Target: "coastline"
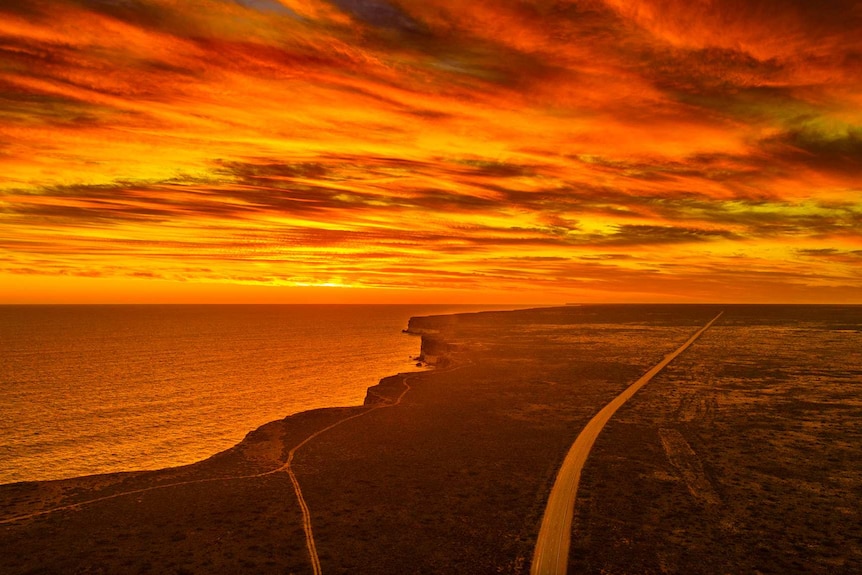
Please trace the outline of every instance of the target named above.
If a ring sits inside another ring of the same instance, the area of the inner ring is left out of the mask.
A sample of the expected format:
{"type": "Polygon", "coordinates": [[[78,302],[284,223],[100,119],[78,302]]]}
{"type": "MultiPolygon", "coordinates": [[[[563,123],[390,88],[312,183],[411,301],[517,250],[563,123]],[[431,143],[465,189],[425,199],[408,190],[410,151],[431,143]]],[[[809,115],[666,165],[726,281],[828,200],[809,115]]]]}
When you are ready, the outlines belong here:
{"type": "MultiPolygon", "coordinates": [[[[33,571],[137,573],[312,573],[302,513],[284,466],[289,454],[310,515],[322,573],[400,573],[422,570],[438,573],[528,573],[545,502],[559,466],[573,440],[594,414],[717,313],[717,306],[572,306],[412,319],[407,328],[423,338],[424,359],[438,360],[438,368],[386,377],[367,390],[363,405],[305,411],[259,427],[236,446],[192,466],[0,487],[5,516],[62,505],[58,511],[0,525],[0,542],[17,554],[1,558],[0,571],[22,575],[33,571]],[[328,430],[297,450],[309,436],[328,430]],[[396,409],[380,409],[401,398],[396,409]]],[[[820,572],[828,564],[835,573],[850,573],[862,564],[858,512],[844,504],[862,484],[862,471],[851,467],[858,455],[843,454],[838,437],[862,431],[862,418],[838,419],[801,405],[788,418],[784,402],[804,392],[815,405],[837,400],[862,376],[851,361],[823,366],[817,353],[844,344],[847,358],[859,356],[862,309],[804,308],[788,310],[736,307],[620,411],[599,437],[579,489],[570,568],[669,572],[752,572],[766,556],[786,573],[820,572]],[[819,499],[806,502],[784,478],[794,443],[802,440],[798,428],[785,449],[769,441],[748,452],[752,432],[778,442],[799,417],[816,445],[807,466],[839,465],[843,483],[811,478],[840,511],[830,512],[819,499]],[[783,510],[796,526],[788,533],[767,522],[773,502],[757,498],[766,485],[773,500],[792,503],[783,510]],[[824,544],[796,567],[784,559],[803,529],[807,540],[824,544]],[[807,378],[813,367],[847,383],[838,390],[807,378]],[[819,531],[804,520],[808,515],[842,530],[819,531]],[[765,349],[782,355],[761,369],[765,349]],[[753,480],[734,470],[759,466],[753,480]],[[771,547],[757,553],[753,546],[765,540],[771,547]]]]}
{"type": "MultiPolygon", "coordinates": [[[[115,476],[128,476],[166,472],[198,466],[214,459],[220,459],[233,452],[245,450],[247,442],[258,443],[271,435],[271,429],[293,418],[299,420],[316,419],[318,414],[329,412],[343,414],[369,406],[390,401],[399,392],[393,387],[393,382],[399,382],[403,376],[424,373],[438,366],[435,357],[423,353],[424,339],[421,339],[419,356],[411,359],[428,369],[401,372],[381,378],[377,383],[366,388],[365,396],[361,404],[342,406],[330,406],[308,409],[289,414],[283,418],[267,422],[250,431],[236,444],[223,450],[191,463],[154,469],[130,470],[88,474],[66,478],[25,480],[0,483],[0,489],[21,484],[55,483],[69,481],[78,481],[115,476]]],[[[422,334],[404,329],[403,333],[424,338],[422,334]]]]}
{"type": "Polygon", "coordinates": [[[310,409],[361,405],[368,388],[387,375],[413,370],[420,341],[402,334],[411,316],[475,310],[482,306],[393,306],[66,306],[48,309],[17,306],[0,316],[0,340],[4,341],[4,366],[0,381],[4,416],[0,422],[5,447],[0,449],[0,484],[22,481],[63,479],[103,473],[158,469],[195,463],[238,444],[249,431],[287,415],[310,409]]]}
{"type": "Polygon", "coordinates": [[[150,470],[132,470],[91,474],[67,478],[40,480],[25,480],[0,484],[0,492],[9,491],[8,497],[17,504],[0,509],[0,525],[17,522],[21,516],[35,517],[99,502],[109,498],[136,493],[148,488],[139,486],[138,481],[148,481],[156,475],[168,475],[178,481],[162,481],[157,483],[158,488],[181,484],[188,480],[187,474],[214,466],[225,466],[229,473],[204,472],[201,481],[231,480],[275,472],[285,465],[280,456],[286,450],[278,428],[297,426],[301,429],[314,429],[317,423],[329,425],[361,412],[364,408],[392,403],[401,391],[401,382],[404,377],[426,373],[431,369],[448,365],[447,359],[439,355],[446,345],[410,325],[415,318],[441,318],[451,314],[440,315],[411,317],[402,333],[420,338],[420,352],[414,361],[429,369],[404,372],[383,377],[374,385],[368,387],[362,404],[350,406],[333,406],[309,409],[290,414],[281,419],[268,422],[248,432],[241,441],[233,446],[193,463],[150,470]],[[76,490],[106,490],[91,498],[54,499],[43,493],[29,497],[21,496],[17,491],[32,491],[31,487],[45,485],[49,493],[57,491],[54,487],[67,484],[76,490]],[[37,505],[36,500],[46,505],[37,505]]]}
{"type": "MultiPolygon", "coordinates": [[[[332,497],[333,492],[345,495],[344,478],[360,476],[359,468],[348,472],[341,468],[367,456],[373,459],[363,470],[375,472],[377,478],[361,484],[372,492],[392,482],[390,469],[409,475],[394,484],[433,481],[427,488],[399,489],[359,496],[369,502],[393,499],[376,521],[384,525],[402,514],[396,510],[418,505],[430,518],[451,515],[447,528],[428,538],[427,526],[421,532],[391,524],[383,529],[389,534],[403,533],[405,549],[434,546],[442,538],[451,542],[451,530],[464,530],[460,517],[467,515],[485,516],[481,524],[494,524],[497,504],[476,508],[475,496],[496,480],[470,470],[484,456],[486,469],[493,469],[504,458],[510,467],[501,491],[517,498],[507,503],[515,531],[498,541],[499,534],[468,531],[479,538],[468,555],[472,565],[504,565],[518,573],[528,561],[534,524],[541,516],[541,500],[571,435],[569,417],[556,422],[558,440],[534,452],[535,445],[547,444],[545,424],[536,425],[525,442],[519,425],[505,432],[508,437],[502,441],[475,420],[488,405],[479,406],[477,388],[465,395],[464,381],[482,381],[482,395],[499,407],[491,411],[492,419],[504,419],[489,427],[501,432],[512,419],[501,412],[512,400],[499,398],[497,385],[514,374],[504,358],[480,341],[487,338],[482,321],[554,312],[552,307],[512,311],[494,311],[410,318],[406,332],[421,338],[419,361],[436,369],[387,376],[368,388],[362,405],[313,409],[293,414],[252,430],[239,444],[194,464],[151,471],[113,473],[42,482],[24,482],[0,485],[0,499],[6,502],[0,524],[5,530],[28,532],[29,528],[43,523],[69,538],[56,537],[48,561],[65,561],[68,554],[82,553],[75,545],[80,532],[102,531],[117,518],[142,506],[159,517],[151,522],[184,525],[167,541],[139,526],[126,528],[146,540],[157,539],[147,546],[158,554],[179,552],[193,524],[212,524],[193,513],[182,518],[174,516],[177,496],[197,510],[233,493],[232,524],[256,523],[243,502],[267,492],[267,500],[283,513],[283,539],[291,541],[288,568],[302,573],[308,568],[300,511],[296,503],[283,500],[292,491],[284,467],[291,449],[321,430],[389,402],[400,392],[403,376],[416,377],[417,385],[398,410],[382,410],[326,432],[297,454],[297,474],[315,518],[315,528],[325,547],[350,536],[357,526],[339,526],[331,520],[344,512],[327,509],[330,502],[349,510],[352,505],[332,497]],[[423,472],[431,463],[416,446],[431,450],[455,448],[459,453],[448,461],[446,478],[423,472]],[[451,498],[441,493],[453,488],[460,494],[455,498],[472,509],[454,514],[438,506],[451,498]],[[480,444],[461,452],[465,438],[478,439],[480,444]],[[245,490],[245,483],[260,483],[253,495],[245,490]],[[421,460],[408,465],[408,454],[421,460]],[[511,446],[520,442],[524,447],[513,452],[511,446]],[[533,460],[526,470],[521,468],[524,460],[533,460]],[[320,474],[321,467],[332,468],[330,473],[320,474]],[[450,435],[465,424],[469,429],[450,435]],[[395,444],[378,453],[381,445],[395,444]],[[508,559],[498,558],[497,547],[508,559]]],[[[512,392],[533,396],[532,370],[519,365],[512,392]]],[[[393,555],[391,565],[374,567],[372,571],[401,573],[415,551],[393,555]]],[[[617,384],[609,378],[603,395],[610,395],[617,384]]],[[[589,411],[579,406],[580,418],[586,421],[589,411]]],[[[324,566],[333,558],[322,552],[324,566]]],[[[374,531],[370,525],[357,532],[374,531]]]]}

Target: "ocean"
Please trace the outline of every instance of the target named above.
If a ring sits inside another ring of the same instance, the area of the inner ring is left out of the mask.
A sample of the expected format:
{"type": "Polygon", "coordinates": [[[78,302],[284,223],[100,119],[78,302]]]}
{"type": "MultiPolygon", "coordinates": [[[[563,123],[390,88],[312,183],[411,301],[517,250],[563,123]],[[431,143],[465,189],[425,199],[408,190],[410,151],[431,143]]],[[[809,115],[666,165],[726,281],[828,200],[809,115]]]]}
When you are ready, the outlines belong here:
{"type": "Polygon", "coordinates": [[[0,306],[0,483],[57,479],[108,472],[157,469],[196,462],[238,443],[250,431],[268,422],[308,409],[362,404],[367,388],[390,374],[418,370],[413,359],[419,352],[420,338],[401,333],[411,316],[502,309],[498,306],[406,305],[71,305],[67,306],[0,306]]]}

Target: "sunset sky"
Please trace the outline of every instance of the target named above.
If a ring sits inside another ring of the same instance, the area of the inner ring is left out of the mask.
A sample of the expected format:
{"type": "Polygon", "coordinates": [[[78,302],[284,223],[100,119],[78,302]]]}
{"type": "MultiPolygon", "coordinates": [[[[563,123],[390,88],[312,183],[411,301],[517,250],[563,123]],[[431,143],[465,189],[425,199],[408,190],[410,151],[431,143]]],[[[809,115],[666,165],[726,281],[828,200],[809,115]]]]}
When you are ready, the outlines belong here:
{"type": "Polygon", "coordinates": [[[656,0],[515,1],[491,0],[23,0],[0,3],[0,303],[103,302],[386,302],[544,303],[621,301],[862,302],[862,3],[855,0],[656,0]]]}

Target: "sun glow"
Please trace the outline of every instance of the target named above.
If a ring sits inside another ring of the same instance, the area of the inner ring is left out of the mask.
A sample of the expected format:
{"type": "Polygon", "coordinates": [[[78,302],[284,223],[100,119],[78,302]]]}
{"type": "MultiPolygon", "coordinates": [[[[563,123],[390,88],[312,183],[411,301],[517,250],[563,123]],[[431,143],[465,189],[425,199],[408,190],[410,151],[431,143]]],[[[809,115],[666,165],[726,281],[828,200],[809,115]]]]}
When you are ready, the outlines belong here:
{"type": "Polygon", "coordinates": [[[507,293],[513,302],[726,300],[757,301],[862,301],[862,244],[860,78],[850,55],[860,50],[858,11],[817,10],[765,0],[691,5],[673,0],[532,3],[385,2],[147,0],[133,3],[52,0],[34,6],[2,5],[0,15],[0,302],[112,300],[122,285],[124,301],[212,299],[270,301],[396,300],[481,302],[507,293]]]}

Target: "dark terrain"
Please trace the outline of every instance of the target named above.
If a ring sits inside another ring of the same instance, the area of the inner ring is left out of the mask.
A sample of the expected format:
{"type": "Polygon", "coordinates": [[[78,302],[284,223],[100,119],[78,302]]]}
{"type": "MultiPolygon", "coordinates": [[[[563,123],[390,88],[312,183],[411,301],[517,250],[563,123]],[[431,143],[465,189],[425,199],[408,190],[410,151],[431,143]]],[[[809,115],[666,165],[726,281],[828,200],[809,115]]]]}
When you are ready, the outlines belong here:
{"type": "Polygon", "coordinates": [[[410,386],[400,405],[375,409],[321,434],[298,451],[293,465],[310,511],[323,573],[527,573],[543,507],[558,467],[579,430],[601,407],[723,309],[723,318],[617,413],[599,439],[584,470],[575,512],[570,573],[859,573],[862,566],[862,306],[590,306],[414,318],[409,331],[423,335],[423,354],[439,364],[438,370],[388,378],[369,392],[368,406],[303,412],[251,432],[240,446],[195,465],[175,469],[0,486],[0,546],[0,573],[311,573],[299,505],[287,474],[281,468],[290,449],[321,428],[394,399],[410,386]],[[15,520],[10,519],[60,507],[57,511],[15,520]]]}

